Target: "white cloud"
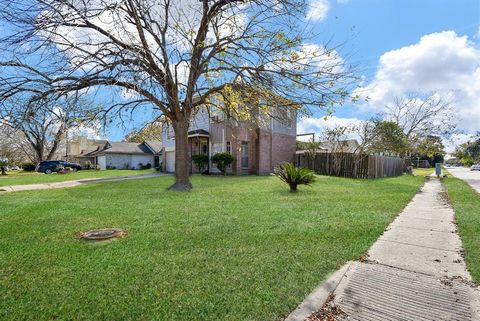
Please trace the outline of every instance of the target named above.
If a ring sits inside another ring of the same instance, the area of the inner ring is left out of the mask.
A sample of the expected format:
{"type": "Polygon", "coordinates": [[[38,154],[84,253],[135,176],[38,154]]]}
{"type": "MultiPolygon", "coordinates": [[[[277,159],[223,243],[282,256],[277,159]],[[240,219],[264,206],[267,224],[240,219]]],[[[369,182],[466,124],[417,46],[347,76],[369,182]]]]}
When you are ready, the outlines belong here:
{"type": "Polygon", "coordinates": [[[312,0],[310,3],[306,18],[309,20],[314,21],[320,21],[324,20],[327,16],[328,12],[330,8],[330,3],[326,0],[312,0]]]}
{"type": "Polygon", "coordinates": [[[423,36],[418,43],[387,52],[381,56],[378,68],[373,80],[368,84],[357,89],[357,93],[370,98],[369,102],[365,107],[371,111],[381,111],[386,104],[390,103],[395,96],[402,96],[412,92],[435,93],[451,101],[457,112],[455,116],[460,128],[471,132],[480,129],[480,51],[467,36],[459,36],[453,31],[444,31],[423,36]]]}
{"type": "Polygon", "coordinates": [[[75,136],[80,136],[85,137],[89,139],[104,139],[104,138],[102,134],[102,127],[100,123],[96,122],[97,123],[91,123],[87,125],[80,125],[79,127],[75,128],[69,132],[70,135],[75,136]]]}
{"type": "Polygon", "coordinates": [[[322,46],[316,44],[306,43],[301,46],[301,50],[299,52],[300,57],[305,57],[304,61],[300,61],[301,63],[306,64],[310,64],[316,66],[318,70],[320,70],[325,73],[339,73],[343,71],[345,62],[338,52],[335,50],[329,50],[322,46]]]}
{"type": "Polygon", "coordinates": [[[443,143],[448,154],[449,153],[453,153],[455,150],[455,148],[461,144],[471,141],[474,139],[474,135],[470,134],[460,133],[456,133],[451,135],[451,137],[443,139],[443,143]]]}
{"type": "MultiPolygon", "coordinates": [[[[334,116],[322,117],[316,118],[314,117],[301,119],[297,124],[297,134],[312,133],[316,133],[316,140],[325,129],[332,129],[339,126],[351,126],[360,124],[361,120],[354,118],[344,118],[334,116]]],[[[312,137],[305,136],[304,140],[308,140],[312,137]]]]}

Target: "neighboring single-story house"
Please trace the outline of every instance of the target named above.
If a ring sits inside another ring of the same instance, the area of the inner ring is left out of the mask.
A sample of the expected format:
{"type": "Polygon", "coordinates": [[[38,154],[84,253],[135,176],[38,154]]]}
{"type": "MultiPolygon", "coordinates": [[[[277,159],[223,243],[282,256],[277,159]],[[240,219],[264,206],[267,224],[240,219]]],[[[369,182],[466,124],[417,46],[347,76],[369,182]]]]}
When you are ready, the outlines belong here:
{"type": "Polygon", "coordinates": [[[143,166],[149,166],[153,168],[160,166],[162,151],[162,146],[161,142],[153,141],[146,141],[142,143],[116,142],[107,141],[103,147],[99,147],[97,150],[79,155],[76,157],[93,157],[94,161],[94,165],[98,165],[102,171],[108,168],[125,169],[139,169],[143,166]]]}

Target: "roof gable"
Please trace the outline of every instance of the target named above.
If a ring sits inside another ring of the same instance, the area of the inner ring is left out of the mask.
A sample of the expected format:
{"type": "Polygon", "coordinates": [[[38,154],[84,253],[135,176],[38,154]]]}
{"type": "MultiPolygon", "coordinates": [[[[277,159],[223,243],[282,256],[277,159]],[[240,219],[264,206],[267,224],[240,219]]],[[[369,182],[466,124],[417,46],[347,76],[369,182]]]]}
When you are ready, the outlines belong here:
{"type": "Polygon", "coordinates": [[[124,142],[114,142],[108,141],[102,149],[97,152],[99,154],[153,154],[154,152],[148,147],[144,144],[124,142]]]}

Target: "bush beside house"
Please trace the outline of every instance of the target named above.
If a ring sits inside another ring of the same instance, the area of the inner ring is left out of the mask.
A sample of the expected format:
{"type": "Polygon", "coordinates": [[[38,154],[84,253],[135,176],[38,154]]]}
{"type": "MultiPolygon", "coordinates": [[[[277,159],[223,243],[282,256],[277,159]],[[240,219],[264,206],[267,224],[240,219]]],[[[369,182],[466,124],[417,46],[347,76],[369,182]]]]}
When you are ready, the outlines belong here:
{"type": "Polygon", "coordinates": [[[224,175],[226,175],[226,170],[228,166],[232,164],[233,160],[233,156],[229,153],[225,152],[221,153],[218,153],[212,156],[212,161],[221,172],[224,175]]]}

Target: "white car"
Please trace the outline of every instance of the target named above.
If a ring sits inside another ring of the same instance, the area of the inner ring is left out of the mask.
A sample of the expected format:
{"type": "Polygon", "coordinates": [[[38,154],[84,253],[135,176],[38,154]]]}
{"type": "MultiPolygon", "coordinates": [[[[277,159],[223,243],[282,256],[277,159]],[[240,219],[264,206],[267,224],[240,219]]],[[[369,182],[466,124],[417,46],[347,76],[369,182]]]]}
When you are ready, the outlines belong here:
{"type": "Polygon", "coordinates": [[[480,164],[475,164],[471,166],[470,169],[472,171],[480,171],[480,164]]]}

